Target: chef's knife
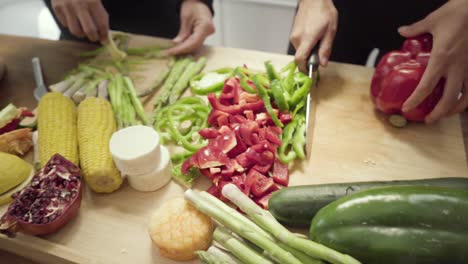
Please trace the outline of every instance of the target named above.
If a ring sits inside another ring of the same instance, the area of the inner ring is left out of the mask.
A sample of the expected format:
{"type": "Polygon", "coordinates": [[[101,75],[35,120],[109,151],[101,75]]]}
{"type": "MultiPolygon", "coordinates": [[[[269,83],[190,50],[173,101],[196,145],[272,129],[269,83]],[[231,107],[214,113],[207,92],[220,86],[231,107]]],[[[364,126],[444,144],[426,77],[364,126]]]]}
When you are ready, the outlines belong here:
{"type": "Polygon", "coordinates": [[[308,159],[310,157],[313,137],[316,117],[317,94],[318,72],[319,64],[318,47],[321,45],[318,42],[313,49],[309,58],[308,63],[309,76],[312,80],[312,84],[309,91],[307,95],[306,108],[306,121],[305,119],[306,131],[305,133],[306,141],[305,151],[308,159]]]}

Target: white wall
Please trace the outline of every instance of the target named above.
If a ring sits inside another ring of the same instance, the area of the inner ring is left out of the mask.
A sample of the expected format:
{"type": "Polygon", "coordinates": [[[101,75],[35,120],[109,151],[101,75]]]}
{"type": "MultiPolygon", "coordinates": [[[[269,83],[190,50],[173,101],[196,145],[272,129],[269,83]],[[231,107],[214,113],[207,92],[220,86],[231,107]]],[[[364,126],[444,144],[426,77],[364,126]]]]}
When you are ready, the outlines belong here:
{"type": "Polygon", "coordinates": [[[50,13],[41,0],[0,0],[0,33],[44,38],[51,39],[58,39],[60,32],[50,13]]]}
{"type": "Polygon", "coordinates": [[[217,45],[258,50],[281,53],[285,53],[288,47],[290,30],[293,22],[297,0],[214,0],[215,18],[215,23],[217,30],[216,34],[208,39],[207,43],[217,45]]]}
{"type": "MultiPolygon", "coordinates": [[[[214,0],[214,4],[215,16],[214,21],[216,28],[216,33],[208,38],[206,43],[213,45],[260,50],[272,52],[284,53],[287,51],[289,34],[293,22],[294,12],[297,0],[214,0]]],[[[42,0],[0,0],[0,33],[37,37],[49,39],[58,39],[59,31],[50,13],[44,5],[42,0]]]]}

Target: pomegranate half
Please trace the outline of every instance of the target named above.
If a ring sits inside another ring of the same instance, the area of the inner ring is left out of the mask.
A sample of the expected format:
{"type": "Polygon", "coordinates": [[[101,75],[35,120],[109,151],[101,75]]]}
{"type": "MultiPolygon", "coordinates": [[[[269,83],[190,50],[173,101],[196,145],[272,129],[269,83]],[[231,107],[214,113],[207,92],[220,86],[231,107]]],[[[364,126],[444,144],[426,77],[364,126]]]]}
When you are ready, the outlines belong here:
{"type": "Polygon", "coordinates": [[[36,174],[28,185],[20,191],[12,195],[13,201],[9,206],[7,211],[0,220],[0,232],[12,236],[18,231],[33,235],[46,235],[54,232],[63,226],[76,215],[81,204],[82,190],[82,178],[79,167],[58,154],[55,154],[41,170],[36,174]]]}

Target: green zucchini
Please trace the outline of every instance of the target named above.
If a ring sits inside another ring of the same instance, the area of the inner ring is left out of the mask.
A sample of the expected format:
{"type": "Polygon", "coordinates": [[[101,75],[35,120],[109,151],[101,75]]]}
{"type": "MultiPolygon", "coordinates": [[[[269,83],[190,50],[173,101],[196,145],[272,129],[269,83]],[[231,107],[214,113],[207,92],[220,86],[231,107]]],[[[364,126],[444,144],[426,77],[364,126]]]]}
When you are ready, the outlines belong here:
{"type": "Polygon", "coordinates": [[[446,263],[455,264],[468,263],[468,191],[450,188],[426,186],[393,186],[372,189],[356,193],[342,198],[328,205],[320,210],[313,219],[310,229],[310,239],[343,253],[351,255],[363,263],[370,264],[427,264],[446,263]]]}
{"type": "Polygon", "coordinates": [[[373,182],[340,183],[334,184],[311,185],[303,186],[296,186],[285,188],[275,192],[269,200],[269,210],[273,215],[277,219],[284,224],[291,227],[308,227],[313,217],[321,208],[334,201],[344,196],[360,191],[378,187],[390,186],[413,185],[432,186],[447,187],[468,190],[468,178],[436,178],[432,179],[413,180],[399,181],[373,182]]]}

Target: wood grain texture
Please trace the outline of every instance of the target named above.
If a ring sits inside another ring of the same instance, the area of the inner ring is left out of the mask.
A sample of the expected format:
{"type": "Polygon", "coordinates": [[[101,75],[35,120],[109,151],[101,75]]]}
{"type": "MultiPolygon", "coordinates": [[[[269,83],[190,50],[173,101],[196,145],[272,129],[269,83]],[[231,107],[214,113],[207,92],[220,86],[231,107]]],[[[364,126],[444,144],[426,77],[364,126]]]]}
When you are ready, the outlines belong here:
{"type": "MultiPolygon", "coordinates": [[[[468,177],[466,150],[468,139],[468,114],[462,114],[463,132],[459,115],[430,126],[411,124],[402,130],[389,126],[383,115],[374,112],[368,93],[372,70],[360,66],[332,63],[321,74],[315,136],[310,161],[295,166],[291,181],[291,185],[348,181],[406,179],[455,176],[468,177]]],[[[151,213],[163,201],[183,194],[183,188],[173,182],[158,192],[142,193],[134,191],[126,183],[119,191],[108,195],[96,194],[86,189],[80,214],[57,233],[41,238],[37,238],[21,235],[13,240],[0,236],[0,248],[38,261],[53,262],[69,261],[83,263],[176,263],[159,256],[158,250],[153,247],[147,232],[147,222],[151,213]]],[[[4,54],[9,68],[8,75],[0,84],[0,108],[8,102],[34,107],[35,103],[31,93],[34,85],[29,56],[40,53],[42,61],[52,62],[44,65],[46,78],[51,83],[58,81],[65,72],[74,67],[79,60],[72,53],[91,48],[82,44],[67,42],[56,42],[0,35],[0,49],[4,54]],[[4,43],[15,44],[9,48],[4,47],[4,43]],[[27,46],[27,56],[21,50],[27,46]],[[21,67],[14,64],[19,59],[21,67]]],[[[218,47],[206,47],[197,54],[206,56],[208,61],[206,70],[245,64],[252,69],[263,69],[263,61],[270,60],[278,67],[292,60],[290,56],[218,47]]],[[[131,44],[137,46],[157,43],[161,41],[152,38],[136,37],[131,44]]],[[[0,251],[0,259],[16,264],[15,256],[0,251]]],[[[197,190],[208,186],[208,180],[200,179],[196,185],[197,190]]],[[[29,263],[20,258],[17,263],[29,263]]],[[[155,64],[152,70],[157,71],[159,66],[155,64]]],[[[0,207],[0,213],[6,209],[0,207]]]]}

